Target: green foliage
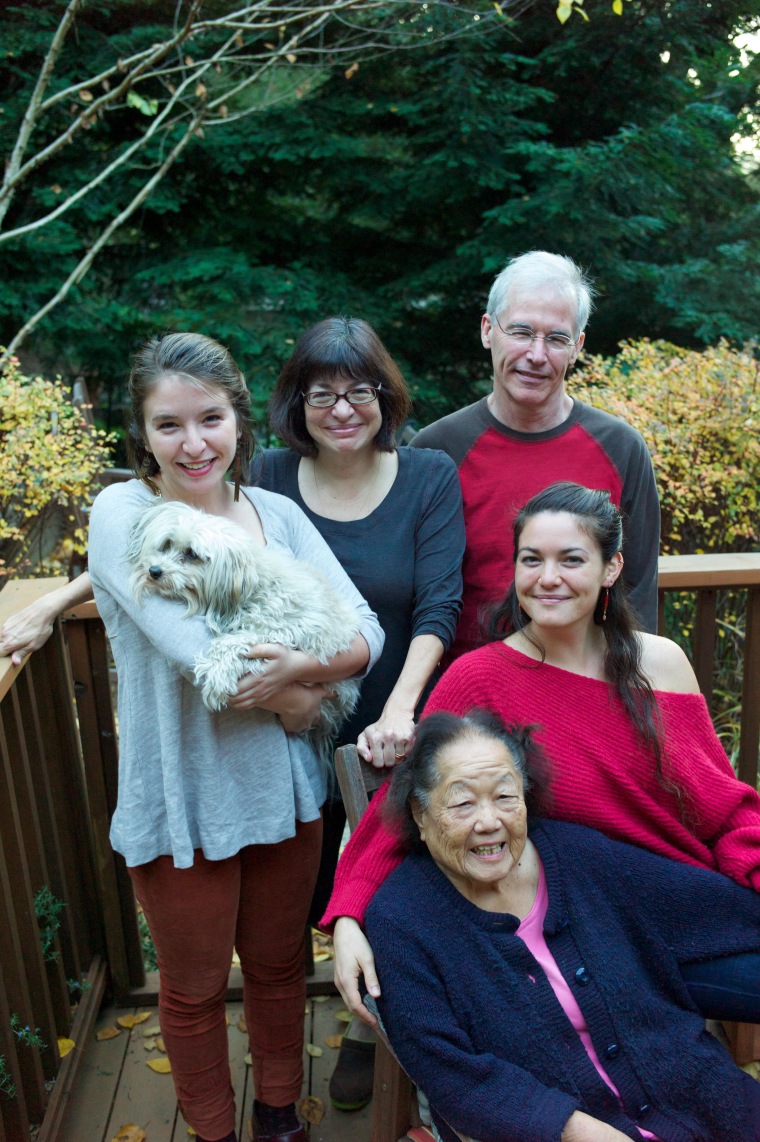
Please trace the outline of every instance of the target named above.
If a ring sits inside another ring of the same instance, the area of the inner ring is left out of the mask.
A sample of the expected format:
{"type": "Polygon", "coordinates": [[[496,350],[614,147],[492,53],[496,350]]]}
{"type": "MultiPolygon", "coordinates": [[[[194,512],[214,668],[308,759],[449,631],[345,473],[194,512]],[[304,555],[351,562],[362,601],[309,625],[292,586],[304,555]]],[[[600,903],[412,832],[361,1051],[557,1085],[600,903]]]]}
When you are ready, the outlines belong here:
{"type": "Polygon", "coordinates": [[[587,357],[570,387],[574,397],[629,420],[642,432],[652,455],[661,499],[662,552],[668,554],[756,550],[760,543],[760,364],[750,348],[735,351],[725,342],[700,352],[681,349],[669,343],[644,341],[625,344],[613,359],[587,357]]]}
{"type": "Polygon", "coordinates": [[[143,961],[144,967],[146,971],[153,971],[157,970],[157,959],[155,946],[145,917],[142,909],[138,908],[138,924],[141,942],[143,961]]]}
{"type": "MultiPolygon", "coordinates": [[[[487,32],[347,66],[346,58],[299,75],[297,86],[245,119],[229,118],[193,141],[143,208],[111,241],[108,251],[34,337],[33,348],[45,366],[84,374],[91,391],[119,389],[134,341],[160,328],[195,328],[227,342],[247,373],[260,416],[281,363],[304,326],[336,311],[371,319],[401,363],[414,389],[417,417],[424,423],[480,396],[489,371],[477,328],[490,281],[509,256],[540,246],[568,253],[590,269],[601,291],[589,336],[598,352],[612,353],[620,339],[647,336],[698,346],[724,336],[742,342],[760,327],[758,181],[736,160],[732,136],[750,136],[757,107],[758,60],[743,61],[731,38],[760,18],[760,0],[627,0],[622,20],[605,0],[585,0],[591,20],[572,19],[562,28],[543,4],[488,25],[487,32]]],[[[14,251],[6,249],[0,283],[0,326],[10,333],[53,287],[110,204],[107,191],[88,200],[86,224],[59,221],[38,240],[30,234],[14,251]]],[[[165,8],[134,5],[117,31],[118,7],[83,14],[78,49],[73,39],[61,64],[60,82],[97,64],[115,42],[125,54],[166,34],[165,8]]],[[[123,146],[131,123],[123,110],[109,114],[56,160],[38,191],[59,202],[55,189],[92,176],[110,150],[123,146]]],[[[13,98],[19,101],[49,28],[3,16],[20,43],[13,98]]],[[[455,31],[457,13],[436,10],[436,29],[455,31]]],[[[124,172],[125,186],[138,171],[124,172]]]]}
{"type": "Polygon", "coordinates": [[[0,1093],[9,1099],[14,1098],[16,1093],[16,1087],[7,1068],[6,1060],[4,1055],[0,1055],[0,1093]]]}
{"type": "Polygon", "coordinates": [[[11,1027],[13,1032],[24,1046],[43,1050],[47,1047],[41,1036],[39,1028],[32,1029],[29,1025],[24,1026],[21,1021],[20,1017],[15,1013],[11,1015],[11,1027]]]}
{"type": "Polygon", "coordinates": [[[48,886],[42,886],[34,896],[34,907],[40,930],[40,938],[43,956],[46,961],[53,962],[57,961],[59,953],[55,948],[56,935],[60,928],[60,913],[66,906],[65,902],[58,899],[51,891],[48,886]]]}
{"type": "Polygon", "coordinates": [[[38,376],[30,378],[21,373],[17,359],[11,358],[0,378],[0,578],[34,568],[39,575],[51,570],[50,531],[58,542],[58,557],[85,550],[86,535],[76,515],[89,504],[93,494],[93,482],[110,460],[107,434],[87,423],[81,411],[72,406],[60,382],[50,382],[38,376]]]}

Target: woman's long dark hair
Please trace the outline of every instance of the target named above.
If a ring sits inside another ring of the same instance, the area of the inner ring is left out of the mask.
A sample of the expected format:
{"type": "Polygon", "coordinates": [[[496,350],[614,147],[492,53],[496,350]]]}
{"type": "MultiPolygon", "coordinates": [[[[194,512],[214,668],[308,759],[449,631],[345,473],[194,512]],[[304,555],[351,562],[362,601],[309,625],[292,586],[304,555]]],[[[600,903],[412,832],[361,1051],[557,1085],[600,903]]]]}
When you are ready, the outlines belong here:
{"type": "MultiPolygon", "coordinates": [[[[681,800],[682,791],[663,775],[662,722],[655,694],[641,667],[642,646],[637,634],[639,625],[634,612],[627,599],[624,584],[619,578],[606,595],[606,619],[602,621],[606,594],[601,590],[593,617],[594,622],[602,628],[606,644],[603,667],[606,679],[614,686],[633,724],[654,755],[658,780],[681,800]]],[[[612,501],[608,491],[591,489],[572,482],[556,482],[536,495],[518,512],[513,525],[514,542],[513,559],[516,565],[522,532],[529,520],[542,513],[568,513],[576,518],[581,529],[598,547],[605,565],[622,549],[623,537],[622,513],[612,501]]],[[[503,602],[492,612],[487,625],[488,638],[496,640],[526,627],[530,619],[520,607],[513,581],[503,602]]],[[[545,656],[544,648],[532,631],[525,631],[525,637],[545,656]]]]}

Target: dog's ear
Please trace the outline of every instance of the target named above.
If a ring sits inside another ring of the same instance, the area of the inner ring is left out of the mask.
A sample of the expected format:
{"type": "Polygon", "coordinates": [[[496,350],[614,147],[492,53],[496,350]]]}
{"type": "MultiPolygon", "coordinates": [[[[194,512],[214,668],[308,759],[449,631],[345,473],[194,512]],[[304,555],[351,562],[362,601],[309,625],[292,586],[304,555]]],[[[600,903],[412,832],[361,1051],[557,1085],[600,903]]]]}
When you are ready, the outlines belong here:
{"type": "Polygon", "coordinates": [[[207,621],[212,630],[227,630],[240,609],[241,602],[255,590],[258,580],[258,576],[247,545],[231,543],[226,535],[211,553],[204,575],[204,587],[207,605],[206,613],[207,621]]]}

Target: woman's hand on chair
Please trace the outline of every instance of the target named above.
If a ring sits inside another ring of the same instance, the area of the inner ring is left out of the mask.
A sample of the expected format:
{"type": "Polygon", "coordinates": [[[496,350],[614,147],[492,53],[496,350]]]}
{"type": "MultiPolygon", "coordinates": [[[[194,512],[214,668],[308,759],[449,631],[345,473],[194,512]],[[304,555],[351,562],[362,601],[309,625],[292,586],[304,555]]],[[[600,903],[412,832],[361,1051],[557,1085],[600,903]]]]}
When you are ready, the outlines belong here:
{"type": "Polygon", "coordinates": [[[386,708],[376,722],[366,727],[359,737],[357,743],[357,751],[363,759],[377,767],[394,767],[407,755],[413,744],[415,735],[415,725],[412,710],[405,710],[398,708],[386,708]]]}
{"type": "Polygon", "coordinates": [[[349,1011],[373,1028],[378,1026],[377,1020],[362,1002],[358,986],[358,978],[363,975],[367,991],[374,997],[379,997],[381,991],[377,978],[373,953],[371,947],[358,923],[353,918],[344,916],[336,922],[333,935],[334,949],[334,981],[349,1011]]]}

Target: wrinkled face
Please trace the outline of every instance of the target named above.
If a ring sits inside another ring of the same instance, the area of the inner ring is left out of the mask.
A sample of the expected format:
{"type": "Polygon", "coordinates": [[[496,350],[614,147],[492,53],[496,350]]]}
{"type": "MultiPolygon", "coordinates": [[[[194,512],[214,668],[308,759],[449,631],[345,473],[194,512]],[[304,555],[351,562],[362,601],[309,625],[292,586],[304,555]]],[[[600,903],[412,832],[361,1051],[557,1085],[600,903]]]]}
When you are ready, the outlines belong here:
{"type": "MultiPolygon", "coordinates": [[[[360,451],[371,446],[382,425],[382,415],[379,398],[367,404],[352,406],[346,399],[340,399],[330,408],[315,408],[304,402],[305,421],[307,431],[318,448],[337,453],[360,451]]],[[[329,380],[315,380],[307,387],[307,392],[331,392],[343,394],[352,389],[366,389],[372,387],[367,384],[361,384],[351,378],[334,377],[329,380]]]]}
{"type": "Polygon", "coordinates": [[[493,412],[507,425],[514,416],[536,415],[549,416],[561,414],[565,395],[564,381],[568,369],[576,360],[584,341],[583,333],[575,342],[576,307],[569,299],[559,294],[545,294],[515,291],[503,313],[495,315],[484,314],[481,324],[482,345],[491,350],[494,377],[493,412]],[[515,343],[504,330],[523,328],[543,335],[526,344],[515,343]],[[544,337],[553,334],[562,334],[574,340],[570,348],[548,348],[544,337]]]}
{"type": "Polygon", "coordinates": [[[618,552],[608,564],[603,561],[600,549],[588,533],[583,530],[577,517],[565,512],[544,512],[528,520],[520,535],[515,570],[515,588],[520,606],[536,626],[565,627],[575,624],[591,624],[601,589],[612,586],[621,573],[623,564],[622,555],[618,552]]]}
{"type": "Polygon", "coordinates": [[[234,459],[239,433],[234,409],[228,396],[219,387],[202,387],[172,375],[165,375],[159,380],[146,399],[143,406],[144,433],[147,446],[160,467],[161,490],[166,498],[195,502],[218,489],[234,459]]]}
{"type": "Polygon", "coordinates": [[[496,885],[511,874],[521,857],[527,840],[527,811],[523,793],[523,782],[506,747],[500,742],[474,732],[442,750],[436,759],[440,780],[431,793],[428,808],[415,807],[414,814],[421,837],[437,865],[464,896],[472,898],[479,888],[496,885]]]}

